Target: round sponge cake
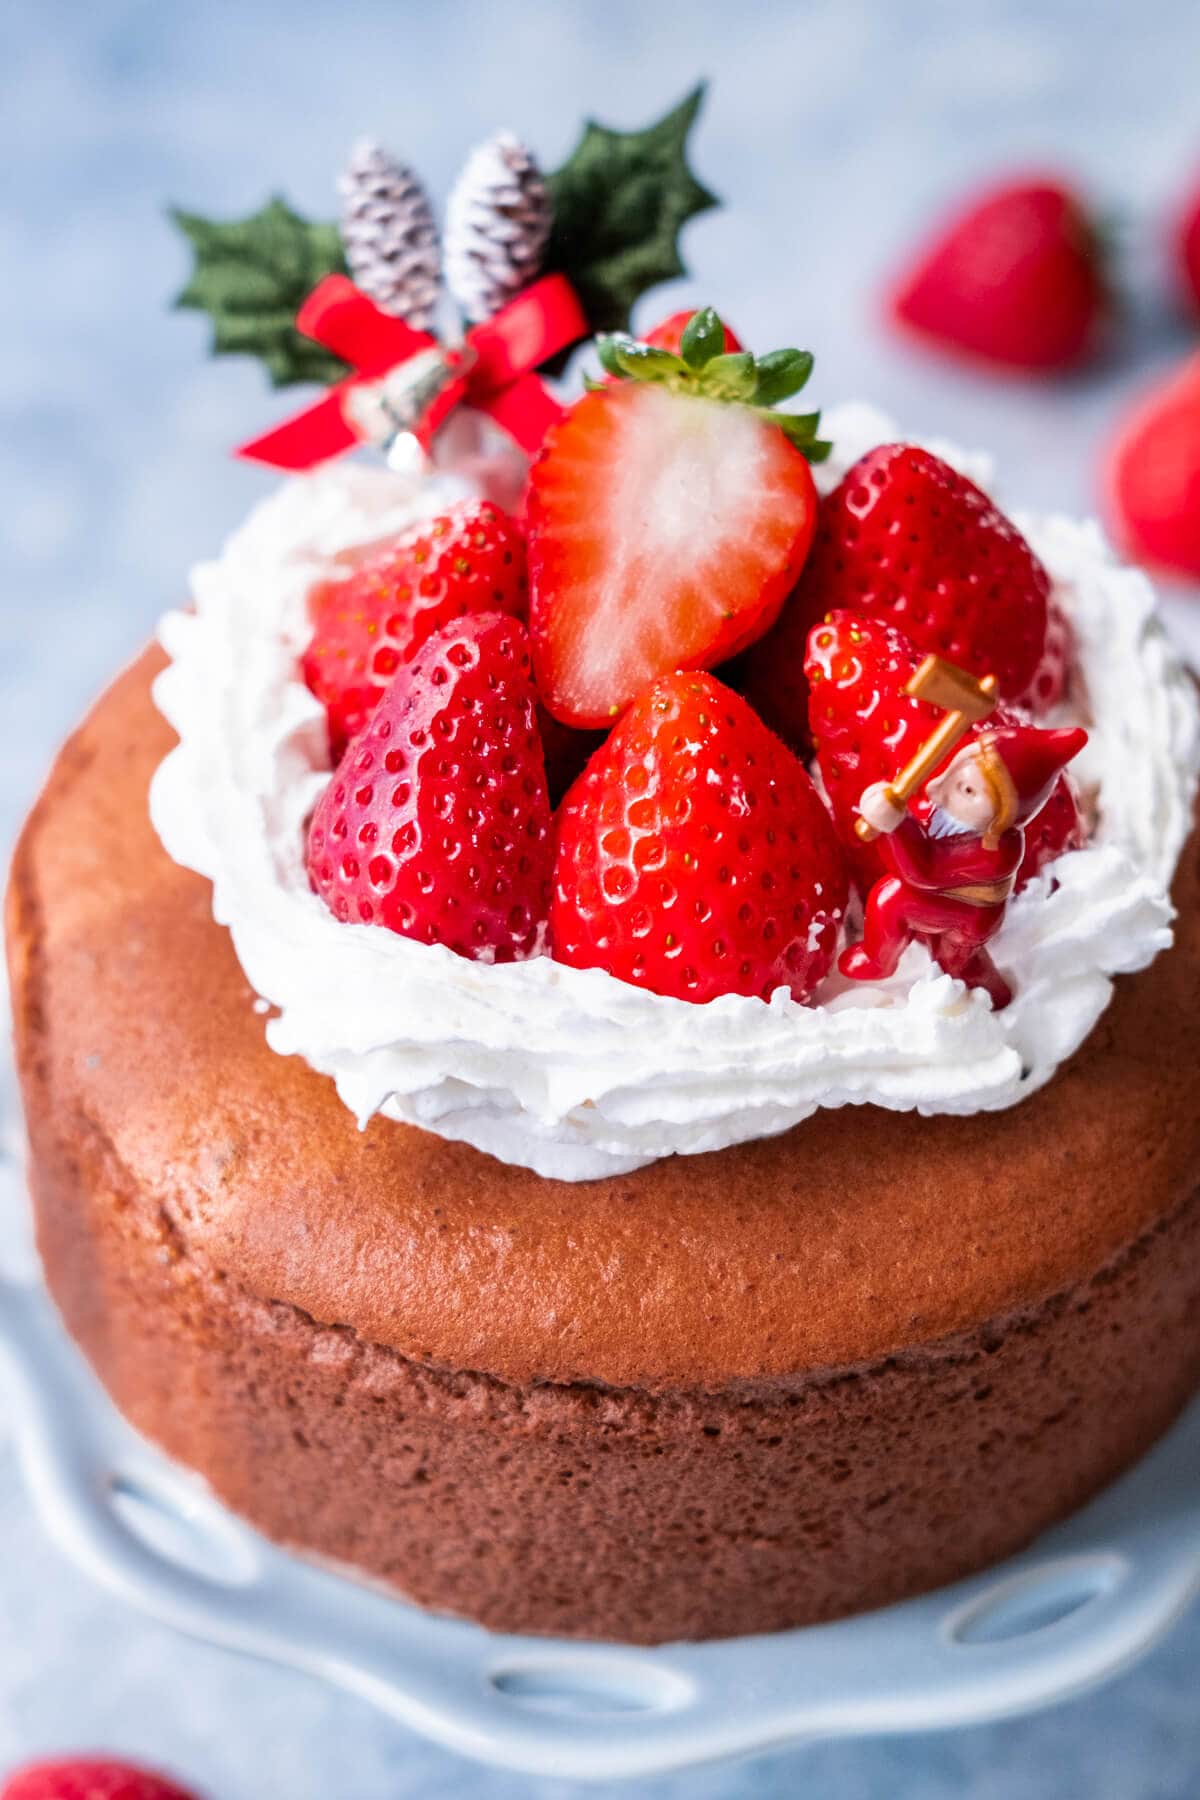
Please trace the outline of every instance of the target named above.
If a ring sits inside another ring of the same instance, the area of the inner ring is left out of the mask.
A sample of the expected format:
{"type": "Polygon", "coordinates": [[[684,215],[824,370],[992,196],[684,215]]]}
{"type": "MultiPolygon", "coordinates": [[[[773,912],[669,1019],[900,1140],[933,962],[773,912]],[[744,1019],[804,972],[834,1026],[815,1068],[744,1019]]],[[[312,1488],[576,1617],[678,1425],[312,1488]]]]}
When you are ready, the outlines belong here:
{"type": "Polygon", "coordinates": [[[386,1120],[359,1131],[328,1080],[267,1048],[262,1017],[202,881],[166,858],[147,819],[147,784],[172,740],[149,695],[161,655],[150,650],[115,685],[63,752],[16,850],[8,899],[8,945],[39,1235],[48,1281],[67,1323],[125,1415],[271,1537],[390,1583],[420,1602],[510,1629],[651,1641],[779,1629],[885,1603],[962,1575],[1019,1547],[1118,1472],[1164,1429],[1200,1382],[1200,858],[1193,838],[1177,875],[1177,946],[1118,990],[1090,1041],[1047,1087],[1008,1112],[929,1120],[862,1107],[823,1112],[786,1135],[593,1183],[561,1184],[386,1120]]]}

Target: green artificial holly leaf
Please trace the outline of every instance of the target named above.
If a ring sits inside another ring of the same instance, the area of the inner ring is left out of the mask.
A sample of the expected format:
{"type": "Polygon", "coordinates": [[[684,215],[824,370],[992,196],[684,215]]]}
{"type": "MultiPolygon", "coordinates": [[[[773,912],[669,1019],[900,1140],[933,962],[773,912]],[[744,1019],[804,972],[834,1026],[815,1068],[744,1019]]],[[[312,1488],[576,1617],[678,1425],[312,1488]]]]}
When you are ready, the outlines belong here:
{"type": "Polygon", "coordinates": [[[170,215],[191,244],[194,255],[193,274],[175,302],[177,307],[207,312],[213,323],[213,353],[256,355],[262,360],[275,387],[302,382],[332,384],[348,373],[347,365],[295,329],[296,312],[323,276],[346,271],[339,234],[335,225],[306,220],[276,196],[257,213],[236,221],[215,221],[175,208],[170,215]]]}
{"type": "Polygon", "coordinates": [[[574,286],[593,333],[627,331],[634,301],[651,286],[687,273],[677,250],[677,235],[687,220],[719,203],[695,177],[687,164],[687,140],[704,95],[703,83],[666,116],[642,131],[622,133],[589,121],[570,159],[546,180],[554,211],[546,269],[564,273],[574,286]]]}

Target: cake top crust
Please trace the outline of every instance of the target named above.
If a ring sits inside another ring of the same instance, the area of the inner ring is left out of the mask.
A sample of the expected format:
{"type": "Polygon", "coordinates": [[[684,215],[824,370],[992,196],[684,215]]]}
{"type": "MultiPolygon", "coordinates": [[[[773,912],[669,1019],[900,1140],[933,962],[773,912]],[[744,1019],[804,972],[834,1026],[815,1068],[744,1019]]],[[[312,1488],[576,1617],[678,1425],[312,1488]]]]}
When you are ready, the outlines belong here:
{"type": "Polygon", "coordinates": [[[116,683],[62,753],[15,853],[7,921],[18,1049],[36,1136],[47,1132],[151,1222],[162,1214],[179,1249],[250,1288],[429,1364],[485,1372],[515,1383],[580,1380],[649,1388],[718,1387],[842,1370],[964,1332],[1038,1304],[1094,1272],[1191,1194],[1200,1158],[1193,1076],[1200,1044],[1200,860],[1193,837],[1178,866],[1176,946],[1138,975],[1124,978],[1087,1043],[1047,1086],[1009,1111],[921,1121],[865,1106],[821,1112],[784,1135],[585,1183],[558,1182],[384,1118],[359,1131],[329,1080],[266,1047],[263,1017],[224,930],[213,921],[209,885],[169,860],[148,821],[147,788],[173,737],[149,696],[164,656],[151,649],[116,683]]]}

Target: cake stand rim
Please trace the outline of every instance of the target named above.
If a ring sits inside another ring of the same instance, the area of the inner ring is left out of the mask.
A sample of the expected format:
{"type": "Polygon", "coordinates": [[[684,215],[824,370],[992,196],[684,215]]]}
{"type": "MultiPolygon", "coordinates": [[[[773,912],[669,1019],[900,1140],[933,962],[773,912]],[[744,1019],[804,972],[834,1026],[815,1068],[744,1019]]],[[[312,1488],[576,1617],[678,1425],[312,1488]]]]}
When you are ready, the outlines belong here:
{"type": "Polygon", "coordinates": [[[655,1646],[511,1636],[430,1612],[269,1543],[218,1503],[198,1476],[173,1464],[121,1418],[66,1332],[40,1282],[0,1278],[0,1385],[26,1489],[53,1540],[84,1572],[140,1609],[189,1635],[330,1681],[451,1751],[516,1773],[586,1782],[653,1777],[823,1739],[938,1730],[1020,1715],[1078,1695],[1123,1671],[1157,1643],[1200,1591],[1200,1397],[1143,1459],[1084,1508],[1014,1558],[963,1581],[876,1612],[772,1635],[655,1646]],[[147,1523],[177,1539],[168,1552],[147,1523]]]}

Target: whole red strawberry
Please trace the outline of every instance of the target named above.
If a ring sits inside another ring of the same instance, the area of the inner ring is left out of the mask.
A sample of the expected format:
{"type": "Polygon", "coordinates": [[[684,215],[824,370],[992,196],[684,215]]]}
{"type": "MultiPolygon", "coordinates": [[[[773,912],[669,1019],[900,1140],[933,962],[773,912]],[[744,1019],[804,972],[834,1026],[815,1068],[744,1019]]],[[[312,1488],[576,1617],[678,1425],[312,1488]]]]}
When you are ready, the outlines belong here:
{"type": "Polygon", "coordinates": [[[1186,306],[1194,313],[1200,314],[1200,180],[1198,180],[1180,213],[1176,233],[1176,256],[1181,292],[1186,306]]]}
{"type": "Polygon", "coordinates": [[[349,740],[362,730],[397,669],[412,658],[429,635],[458,616],[496,610],[523,617],[527,607],[527,580],[524,542],[514,523],[490,501],[469,501],[417,525],[392,542],[377,547],[346,576],[320,585],[310,598],[315,630],[302,661],[305,682],[327,709],[332,757],[337,761],[349,740]]]}
{"type": "Polygon", "coordinates": [[[312,886],[340,920],[380,925],[425,943],[441,943],[465,957],[506,962],[538,951],[549,905],[553,850],[550,815],[526,629],[507,615],[492,613],[459,618],[432,635],[393,680],[363,733],[351,743],[314,814],[309,831],[307,863],[312,886]]]}
{"type": "MultiPolygon", "coordinates": [[[[805,669],[810,686],[810,723],[822,781],[836,827],[861,892],[888,871],[877,843],[864,844],[856,834],[859,800],[867,785],[893,779],[941,721],[942,714],[928,703],[911,698],[904,689],[921,661],[921,652],[902,631],[886,623],[839,610],[820,623],[810,633],[805,669]]],[[[1083,830],[1069,780],[1064,775],[1042,814],[1030,829],[1017,886],[1023,885],[1046,861],[1083,841],[1083,830]]],[[[996,726],[1018,722],[1019,714],[1000,707],[969,736],[996,726]]],[[[909,804],[914,816],[925,817],[931,808],[923,792],[909,804]]]]}
{"type": "Polygon", "coordinates": [[[1062,702],[1070,687],[1070,675],[1074,646],[1074,636],[1070,622],[1052,595],[1048,603],[1046,633],[1041,659],[1025,692],[1015,698],[1014,703],[1021,711],[1036,719],[1062,702]]]}
{"type": "Polygon", "coordinates": [[[1108,453],[1105,474],[1109,508],[1115,533],[1131,553],[1169,571],[1200,578],[1200,355],[1195,355],[1167,380],[1151,390],[1121,428],[1108,453]]]}
{"type": "Polygon", "coordinates": [[[822,505],[820,524],[802,579],[772,630],[744,660],[739,685],[766,719],[792,745],[804,743],[806,691],[801,680],[809,631],[825,614],[841,608],[896,624],[920,649],[940,655],[979,676],[993,673],[1004,699],[1024,697],[1041,669],[1046,647],[1050,578],[1022,535],[977,486],[932,453],[912,445],[894,444],[876,448],[858,461],[822,505]]]}
{"type": "MultiPolygon", "coordinates": [[[[694,308],[688,308],[672,314],[662,321],[646,334],[643,341],[654,347],[661,348],[677,354],[681,352],[683,334],[694,315],[694,308]]],[[[723,348],[726,353],[737,353],[743,351],[743,346],[736,334],[727,323],[723,323],[723,348]]]]}
{"type": "Polygon", "coordinates": [[[69,1757],[32,1764],[13,1774],[0,1790],[0,1800],[196,1800],[193,1796],[163,1776],[142,1768],[104,1758],[69,1757]]]}
{"type": "Polygon", "coordinates": [[[706,668],[733,656],[768,628],[798,576],[815,528],[818,501],[807,461],[828,449],[816,439],[817,415],[779,413],[774,406],[804,385],[812,358],[794,349],[762,357],[723,351],[724,327],[709,308],[688,321],[678,353],[628,339],[605,339],[600,355],[607,372],[624,380],[586,393],[551,430],[532,469],[526,511],[529,533],[530,623],[539,690],[549,712],[576,727],[607,727],[653,678],[679,668],[706,668]]]}
{"type": "Polygon", "coordinates": [[[861,793],[874,782],[892,779],[938,724],[938,710],[905,694],[905,687],[919,663],[919,652],[902,631],[882,620],[866,618],[841,610],[832,612],[810,632],[803,668],[809,685],[810,726],[824,791],[838,833],[863,893],[886,869],[876,844],[863,844],[855,832],[861,793]]]}
{"type": "Polygon", "coordinates": [[[1100,239],[1080,198],[1069,185],[1055,179],[1036,178],[1004,182],[975,197],[939,229],[895,287],[890,304],[894,318],[936,343],[1007,368],[1041,373],[1069,368],[1086,359],[1101,341],[1111,309],[1100,239]]]}
{"type": "Polygon", "coordinates": [[[846,870],[829,818],[803,766],[766,729],[742,699],[706,673],[677,673],[661,677],[636,699],[566,799],[561,809],[551,932],[556,960],[582,968],[595,967],[660,994],[700,1003],[730,993],[767,998],[782,985],[799,1001],[809,996],[831,966],[847,896],[846,870]]]}

